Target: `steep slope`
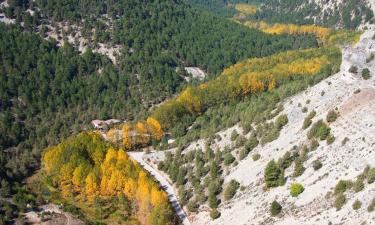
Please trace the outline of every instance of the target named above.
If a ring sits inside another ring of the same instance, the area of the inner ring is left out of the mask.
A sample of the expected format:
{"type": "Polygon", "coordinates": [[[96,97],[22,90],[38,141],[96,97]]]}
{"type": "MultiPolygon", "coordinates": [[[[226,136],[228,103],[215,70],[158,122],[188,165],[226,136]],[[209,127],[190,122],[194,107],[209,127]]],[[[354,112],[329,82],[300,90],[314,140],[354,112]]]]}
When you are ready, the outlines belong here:
{"type": "MultiPolygon", "coordinates": [[[[361,174],[367,166],[375,167],[375,155],[373,151],[375,143],[374,104],[375,95],[374,78],[375,64],[372,56],[375,44],[374,35],[375,27],[371,26],[362,36],[360,42],[354,47],[348,46],[344,49],[341,68],[340,72],[301,93],[287,99],[281,103],[283,109],[280,113],[287,116],[288,122],[281,131],[279,136],[275,141],[253,148],[249,156],[241,160],[237,153],[241,150],[230,138],[234,130],[248,138],[253,134],[247,134],[237,125],[227,130],[217,133],[213,142],[207,139],[203,139],[190,143],[183,152],[185,156],[195,149],[207,149],[207,142],[211,149],[218,150],[228,146],[238,162],[231,167],[225,167],[223,173],[225,172],[223,188],[232,180],[236,180],[242,187],[232,200],[222,201],[218,208],[221,213],[220,218],[213,220],[209,218],[207,209],[201,205],[197,215],[190,217],[194,224],[319,224],[323,221],[335,224],[359,224],[365,222],[372,224],[374,220],[373,214],[367,209],[372,203],[372,194],[375,189],[374,183],[367,181],[363,185],[363,190],[351,191],[344,192],[347,200],[340,210],[335,210],[335,195],[333,191],[340,180],[349,180],[356,181],[356,177],[361,174]],[[273,188],[265,188],[264,171],[268,162],[282,158],[286,152],[301,149],[302,154],[304,146],[307,146],[308,151],[304,153],[303,169],[302,174],[295,175],[295,162],[292,167],[285,170],[286,183],[282,186],[273,188]],[[338,120],[328,123],[335,140],[329,142],[319,141],[319,146],[314,150],[308,137],[308,129],[302,129],[305,118],[313,109],[316,113],[311,122],[314,123],[321,119],[326,120],[327,113],[334,109],[338,114],[338,120]],[[271,202],[276,199],[283,207],[281,214],[276,217],[271,217],[269,210],[271,202]],[[289,192],[292,183],[301,183],[305,190],[297,197],[291,197],[289,192]],[[370,70],[371,78],[366,80],[361,75],[361,71],[366,68],[370,70]],[[322,167],[315,171],[312,166],[317,159],[322,163],[322,167]],[[355,210],[351,207],[357,199],[362,203],[362,207],[355,210]],[[358,73],[349,72],[353,66],[357,67],[358,73]],[[259,155],[260,159],[255,161],[253,156],[259,155]]],[[[164,159],[156,153],[147,157],[154,161],[159,161],[164,159]]]]}

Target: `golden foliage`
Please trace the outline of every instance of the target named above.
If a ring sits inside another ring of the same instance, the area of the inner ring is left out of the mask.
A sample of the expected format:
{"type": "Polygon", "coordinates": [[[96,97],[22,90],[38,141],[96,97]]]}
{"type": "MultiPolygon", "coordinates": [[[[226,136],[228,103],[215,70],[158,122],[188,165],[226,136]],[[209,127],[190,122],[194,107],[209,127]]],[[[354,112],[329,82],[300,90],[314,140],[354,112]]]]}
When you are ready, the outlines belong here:
{"type": "Polygon", "coordinates": [[[248,4],[243,4],[244,3],[240,4],[236,4],[235,6],[235,9],[239,12],[245,15],[252,15],[256,13],[257,9],[256,7],[248,4]]]}
{"type": "MultiPolygon", "coordinates": [[[[47,149],[43,157],[43,162],[44,168],[48,176],[57,181],[58,187],[63,197],[73,197],[81,195],[86,196],[89,201],[84,204],[93,204],[94,197],[115,197],[123,195],[135,206],[136,211],[135,215],[142,224],[148,224],[148,219],[152,211],[162,205],[168,204],[168,199],[166,193],[158,187],[157,183],[135,162],[131,160],[123,149],[118,150],[107,144],[102,140],[99,144],[92,141],[96,138],[96,134],[83,133],[62,143],[57,146],[47,149]],[[102,149],[104,154],[100,157],[93,157],[101,161],[93,162],[91,154],[98,154],[102,149]],[[51,168],[53,162],[59,162],[55,164],[53,169],[51,168]]],[[[154,119],[150,118],[145,122],[136,124],[135,127],[140,133],[149,133],[148,126],[152,126],[152,131],[160,129],[160,124],[154,119]]]]}

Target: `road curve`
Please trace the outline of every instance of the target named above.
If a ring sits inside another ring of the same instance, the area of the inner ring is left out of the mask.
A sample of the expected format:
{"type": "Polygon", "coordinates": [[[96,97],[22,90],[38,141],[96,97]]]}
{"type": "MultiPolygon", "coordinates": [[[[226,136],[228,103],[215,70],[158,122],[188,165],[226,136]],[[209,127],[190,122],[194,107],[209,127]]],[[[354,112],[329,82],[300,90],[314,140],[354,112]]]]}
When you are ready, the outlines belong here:
{"type": "Polygon", "coordinates": [[[160,172],[155,169],[146,162],[143,159],[144,152],[128,152],[129,156],[133,159],[137,161],[140,165],[159,181],[163,189],[167,192],[168,196],[169,199],[177,214],[181,220],[184,225],[191,225],[186,214],[183,210],[178,201],[175,193],[174,192],[172,185],[164,178],[160,172]]]}

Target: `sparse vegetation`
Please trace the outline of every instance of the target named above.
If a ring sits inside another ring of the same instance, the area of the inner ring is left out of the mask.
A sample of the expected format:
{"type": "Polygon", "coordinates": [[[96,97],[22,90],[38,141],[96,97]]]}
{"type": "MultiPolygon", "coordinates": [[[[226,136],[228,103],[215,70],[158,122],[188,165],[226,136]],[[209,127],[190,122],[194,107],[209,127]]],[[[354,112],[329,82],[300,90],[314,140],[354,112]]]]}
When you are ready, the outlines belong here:
{"type": "Polygon", "coordinates": [[[357,200],[353,203],[352,207],[355,211],[356,210],[360,209],[362,205],[361,201],[357,200]]]}
{"type": "Polygon", "coordinates": [[[318,159],[316,160],[314,160],[313,163],[313,167],[315,171],[319,170],[322,166],[322,162],[318,159]]]}
{"type": "Polygon", "coordinates": [[[362,73],[362,77],[365,81],[366,80],[370,79],[371,75],[370,77],[370,70],[367,68],[365,68],[363,69],[361,75],[362,73]]]}
{"type": "Polygon", "coordinates": [[[292,197],[296,197],[301,194],[304,190],[304,188],[301,184],[297,183],[293,183],[292,185],[291,183],[290,192],[290,193],[292,197]]]}
{"type": "Polygon", "coordinates": [[[356,73],[354,74],[358,73],[358,68],[357,67],[352,65],[349,69],[350,74],[351,73],[356,73]]]}
{"type": "Polygon", "coordinates": [[[284,174],[283,169],[281,169],[277,163],[273,160],[266,165],[264,176],[265,182],[267,187],[276,187],[284,184],[284,174]]]}
{"type": "Polygon", "coordinates": [[[259,160],[261,156],[259,155],[261,154],[253,154],[252,158],[254,162],[255,161],[259,160]]]}
{"type": "Polygon", "coordinates": [[[270,213],[272,216],[276,216],[281,212],[282,208],[282,207],[275,199],[271,204],[270,209],[270,213]]]}
{"type": "Polygon", "coordinates": [[[313,110],[313,112],[312,110],[304,120],[303,124],[302,129],[306,129],[307,128],[311,125],[312,121],[312,118],[316,115],[316,111],[313,110]]]}
{"type": "Polygon", "coordinates": [[[344,194],[342,193],[341,193],[337,195],[334,203],[334,208],[335,206],[336,210],[341,210],[341,209],[346,202],[346,198],[344,194]]]}
{"type": "Polygon", "coordinates": [[[211,209],[210,213],[210,217],[214,220],[220,217],[221,215],[219,211],[215,208],[213,209],[211,209]]]}
{"type": "Polygon", "coordinates": [[[336,121],[336,120],[338,116],[338,115],[334,110],[330,110],[327,115],[326,117],[326,121],[329,123],[331,123],[335,121],[336,121]]]}
{"type": "Polygon", "coordinates": [[[240,184],[235,180],[231,180],[227,186],[224,192],[224,199],[227,201],[233,198],[233,197],[236,193],[238,189],[240,186],[240,184]]]}
{"type": "Polygon", "coordinates": [[[308,134],[308,138],[311,139],[315,137],[315,138],[319,138],[321,140],[326,140],[326,139],[330,133],[330,129],[328,125],[323,122],[323,120],[320,120],[316,122],[309,131],[308,134]]]}

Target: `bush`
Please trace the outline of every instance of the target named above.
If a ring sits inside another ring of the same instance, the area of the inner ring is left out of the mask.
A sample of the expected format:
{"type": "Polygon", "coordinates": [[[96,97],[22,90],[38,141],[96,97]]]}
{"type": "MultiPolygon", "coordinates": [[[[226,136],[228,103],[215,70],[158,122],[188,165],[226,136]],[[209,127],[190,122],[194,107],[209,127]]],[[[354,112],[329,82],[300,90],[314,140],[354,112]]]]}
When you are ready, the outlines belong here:
{"type": "Polygon", "coordinates": [[[284,176],[283,172],[280,168],[278,164],[273,160],[272,159],[267,165],[265,169],[264,179],[267,187],[276,187],[282,185],[284,182],[284,176]]]}
{"type": "Polygon", "coordinates": [[[326,118],[327,122],[330,123],[336,121],[338,115],[337,114],[334,110],[330,110],[327,115],[326,118]]]}
{"type": "Polygon", "coordinates": [[[364,80],[368,80],[370,77],[370,72],[368,68],[366,68],[362,70],[362,77],[364,80]]]}
{"type": "Polygon", "coordinates": [[[353,186],[353,190],[357,193],[363,190],[364,188],[364,183],[362,178],[357,178],[357,179],[353,186]]]}
{"type": "Polygon", "coordinates": [[[236,140],[239,134],[238,133],[236,129],[234,129],[231,134],[231,140],[232,142],[236,140]]]}
{"type": "Polygon", "coordinates": [[[296,197],[301,194],[304,190],[303,186],[301,184],[297,183],[293,183],[292,185],[291,183],[290,192],[290,193],[292,197],[296,197]]]}
{"type": "Polygon", "coordinates": [[[336,210],[340,210],[342,207],[346,202],[346,198],[344,194],[343,193],[339,193],[341,194],[337,195],[334,203],[334,208],[335,206],[336,210]]]}
{"type": "Polygon", "coordinates": [[[361,208],[362,204],[359,200],[357,200],[353,203],[352,208],[355,210],[357,210],[361,208]]]}
{"type": "Polygon", "coordinates": [[[308,109],[307,107],[303,107],[301,111],[304,113],[305,113],[309,110],[308,109]]]}
{"type": "Polygon", "coordinates": [[[326,139],[328,145],[332,144],[335,140],[335,137],[331,134],[329,134],[326,139]]]}
{"type": "Polygon", "coordinates": [[[254,136],[252,136],[252,138],[251,136],[245,145],[245,149],[249,152],[253,150],[259,143],[258,139],[254,136]]]}
{"type": "Polygon", "coordinates": [[[344,193],[345,191],[351,188],[352,188],[353,184],[350,180],[340,180],[336,185],[334,190],[334,194],[336,195],[344,193]]]}
{"type": "Polygon", "coordinates": [[[295,177],[301,176],[304,172],[305,171],[305,167],[303,165],[303,161],[301,159],[297,159],[295,162],[295,165],[293,175],[295,177]]]}
{"type": "Polygon", "coordinates": [[[278,130],[281,130],[283,126],[284,126],[288,123],[288,119],[287,115],[281,115],[276,119],[275,124],[278,130]]]}
{"type": "Polygon", "coordinates": [[[308,134],[307,133],[309,139],[312,139],[313,137],[318,138],[320,138],[320,140],[326,140],[326,139],[330,133],[330,129],[327,124],[326,124],[321,120],[320,120],[316,122],[309,131],[308,134]]]}
{"type": "Polygon", "coordinates": [[[319,170],[322,166],[322,164],[320,160],[318,159],[316,160],[314,160],[313,163],[313,167],[315,171],[319,170]]]}
{"type": "Polygon", "coordinates": [[[224,199],[227,201],[233,198],[237,191],[240,185],[236,180],[231,180],[227,187],[226,188],[224,192],[224,199]]]}
{"type": "Polygon", "coordinates": [[[319,143],[316,139],[312,139],[310,142],[310,148],[312,151],[315,150],[319,147],[319,143]]]}
{"type": "Polygon", "coordinates": [[[220,212],[216,209],[212,209],[210,212],[210,217],[214,220],[220,217],[221,216],[220,212]]]}
{"type": "Polygon", "coordinates": [[[224,165],[228,166],[234,162],[235,161],[235,157],[230,153],[227,153],[224,157],[224,165]]]}
{"type": "Polygon", "coordinates": [[[195,200],[190,201],[187,205],[187,210],[188,208],[189,212],[198,212],[199,207],[199,203],[198,205],[197,200],[193,199],[195,200]]]}
{"type": "Polygon", "coordinates": [[[375,208],[375,197],[374,197],[371,202],[367,209],[368,212],[373,212],[375,208]]]}
{"type": "Polygon", "coordinates": [[[368,169],[368,170],[365,175],[366,175],[367,182],[370,184],[374,182],[375,180],[375,168],[370,168],[372,169],[368,169]]]}
{"type": "Polygon", "coordinates": [[[275,200],[271,203],[270,212],[272,216],[276,216],[281,212],[282,208],[282,206],[275,200]]]}
{"type": "Polygon", "coordinates": [[[352,65],[349,70],[350,73],[357,73],[358,72],[358,68],[357,67],[352,65]]]}
{"type": "Polygon", "coordinates": [[[256,154],[252,155],[253,162],[254,161],[255,161],[259,160],[261,156],[259,155],[261,154],[256,154]]]}

